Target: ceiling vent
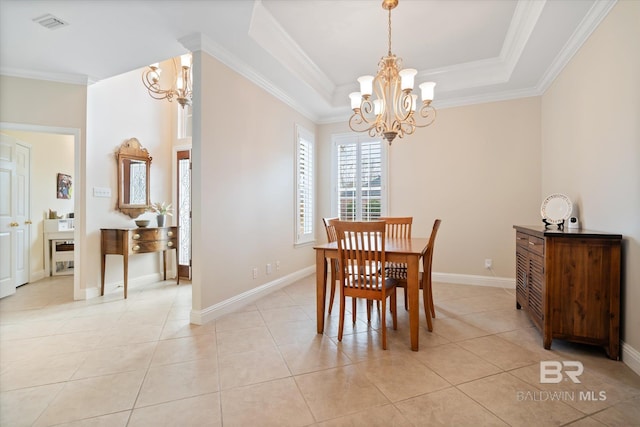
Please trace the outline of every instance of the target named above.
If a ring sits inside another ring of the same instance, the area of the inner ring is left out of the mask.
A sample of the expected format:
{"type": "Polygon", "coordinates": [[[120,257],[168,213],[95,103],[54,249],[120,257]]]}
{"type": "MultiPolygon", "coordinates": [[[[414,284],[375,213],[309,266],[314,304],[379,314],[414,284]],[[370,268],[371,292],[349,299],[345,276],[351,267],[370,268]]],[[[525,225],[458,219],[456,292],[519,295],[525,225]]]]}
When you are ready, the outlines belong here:
{"type": "Polygon", "coordinates": [[[33,19],[34,22],[38,23],[44,27],[51,30],[60,28],[69,24],[61,19],[54,16],[50,14],[46,14],[39,17],[33,19]]]}

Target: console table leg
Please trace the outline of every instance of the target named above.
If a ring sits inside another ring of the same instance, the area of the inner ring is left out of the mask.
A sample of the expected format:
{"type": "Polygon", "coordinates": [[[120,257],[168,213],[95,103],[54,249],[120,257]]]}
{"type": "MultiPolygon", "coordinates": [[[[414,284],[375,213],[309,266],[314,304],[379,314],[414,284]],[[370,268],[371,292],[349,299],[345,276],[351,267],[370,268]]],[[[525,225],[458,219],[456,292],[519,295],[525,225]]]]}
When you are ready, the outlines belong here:
{"type": "Polygon", "coordinates": [[[128,282],[128,257],[126,253],[123,256],[123,260],[124,260],[123,264],[124,270],[124,296],[125,300],[127,298],[128,282]]]}
{"type": "Polygon", "coordinates": [[[163,280],[166,281],[166,250],[164,250],[162,251],[163,265],[163,280]]]}
{"type": "Polygon", "coordinates": [[[103,254],[101,258],[101,296],[105,295],[104,294],[105,282],[105,276],[106,258],[106,254],[103,254]]]}
{"type": "Polygon", "coordinates": [[[179,252],[177,246],[175,250],[176,256],[176,280],[178,286],[179,284],[179,252]]]}

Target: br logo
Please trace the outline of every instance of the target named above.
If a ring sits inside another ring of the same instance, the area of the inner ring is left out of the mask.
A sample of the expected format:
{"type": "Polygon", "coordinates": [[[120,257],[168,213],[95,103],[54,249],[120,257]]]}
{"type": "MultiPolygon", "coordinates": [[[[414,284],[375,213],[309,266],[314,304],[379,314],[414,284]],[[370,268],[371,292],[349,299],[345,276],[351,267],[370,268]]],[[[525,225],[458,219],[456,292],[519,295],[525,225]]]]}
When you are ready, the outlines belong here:
{"type": "Polygon", "coordinates": [[[584,369],[582,362],[577,361],[540,361],[540,383],[558,383],[562,382],[565,376],[575,383],[581,383],[581,381],[577,378],[583,373],[584,369]]]}

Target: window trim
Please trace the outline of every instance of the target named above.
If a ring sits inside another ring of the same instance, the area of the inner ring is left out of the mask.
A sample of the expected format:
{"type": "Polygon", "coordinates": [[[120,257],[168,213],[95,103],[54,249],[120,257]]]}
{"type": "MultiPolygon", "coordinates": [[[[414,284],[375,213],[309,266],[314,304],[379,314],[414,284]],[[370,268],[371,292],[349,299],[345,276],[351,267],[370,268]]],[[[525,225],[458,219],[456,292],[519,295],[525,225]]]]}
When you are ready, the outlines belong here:
{"type": "Polygon", "coordinates": [[[177,117],[177,126],[176,139],[181,140],[190,139],[192,136],[192,126],[193,114],[192,105],[187,105],[184,107],[180,106],[180,104],[176,103],[177,117]]]}
{"type": "Polygon", "coordinates": [[[381,171],[382,175],[381,184],[381,216],[387,216],[388,212],[388,182],[389,178],[388,169],[388,145],[381,139],[352,133],[332,134],[331,169],[331,216],[337,217],[340,214],[338,188],[338,146],[346,144],[359,144],[373,142],[379,142],[381,147],[381,171]]]}
{"type": "Polygon", "coordinates": [[[294,245],[303,245],[315,242],[315,233],[316,229],[315,225],[316,209],[316,167],[315,163],[316,153],[315,138],[314,133],[296,123],[295,128],[295,146],[294,207],[294,245]],[[311,161],[310,183],[311,189],[307,191],[310,195],[311,199],[310,203],[311,207],[309,213],[311,217],[308,223],[311,229],[309,232],[300,233],[300,229],[301,213],[299,204],[300,196],[300,169],[301,165],[300,158],[301,141],[305,141],[310,145],[311,161]]]}

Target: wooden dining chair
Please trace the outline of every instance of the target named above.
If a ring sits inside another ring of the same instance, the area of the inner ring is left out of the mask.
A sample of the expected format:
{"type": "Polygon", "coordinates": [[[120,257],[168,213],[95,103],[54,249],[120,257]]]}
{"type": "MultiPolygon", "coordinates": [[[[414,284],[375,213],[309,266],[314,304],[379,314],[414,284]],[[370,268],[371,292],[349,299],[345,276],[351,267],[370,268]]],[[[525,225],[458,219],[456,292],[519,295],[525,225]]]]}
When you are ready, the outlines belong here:
{"type": "MultiPolygon", "coordinates": [[[[337,259],[333,259],[330,261],[331,281],[331,285],[330,298],[328,310],[328,313],[331,314],[336,290],[336,282],[339,282],[340,278],[339,274],[338,261],[337,259]]],[[[323,218],[323,222],[325,227],[328,242],[335,242],[337,239],[335,228],[331,223],[340,219],[337,216],[332,218],[323,218]]]]}
{"type": "MultiPolygon", "coordinates": [[[[386,305],[387,297],[390,297],[390,303],[393,308],[396,304],[396,281],[385,276],[383,267],[386,261],[385,242],[385,223],[381,221],[355,222],[348,221],[332,221],[336,231],[337,239],[341,289],[340,296],[340,314],[338,340],[342,342],[344,324],[346,297],[351,297],[353,302],[358,298],[364,298],[368,302],[374,300],[381,302],[382,349],[387,349],[386,316],[386,305]]],[[[392,313],[393,330],[397,329],[397,310],[393,309],[392,313]]],[[[355,323],[355,309],[352,316],[355,323]]]]}
{"type": "MultiPolygon", "coordinates": [[[[400,238],[411,238],[411,232],[413,217],[382,217],[379,219],[385,221],[386,227],[386,233],[387,237],[400,238]]],[[[404,300],[405,310],[408,310],[407,287],[407,263],[393,263],[387,262],[385,269],[387,277],[398,280],[397,287],[404,287],[404,300]]]]}
{"type": "MultiPolygon", "coordinates": [[[[433,300],[432,287],[432,263],[436,236],[441,223],[441,219],[436,219],[434,222],[428,245],[427,251],[423,259],[423,269],[422,276],[420,279],[420,286],[423,290],[423,300],[425,313],[429,326],[431,322],[431,317],[435,318],[435,308],[433,300]]],[[[430,325],[430,331],[432,330],[430,325]]]]}

